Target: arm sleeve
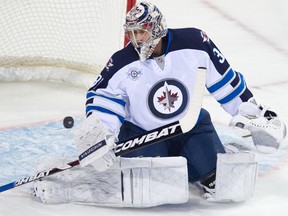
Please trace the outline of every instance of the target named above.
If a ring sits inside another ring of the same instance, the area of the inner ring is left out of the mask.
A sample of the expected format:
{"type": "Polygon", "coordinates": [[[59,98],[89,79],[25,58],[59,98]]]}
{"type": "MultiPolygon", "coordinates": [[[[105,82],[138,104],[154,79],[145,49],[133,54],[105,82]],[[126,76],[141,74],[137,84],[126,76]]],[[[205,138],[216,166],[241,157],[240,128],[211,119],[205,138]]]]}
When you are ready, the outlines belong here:
{"type": "MultiPolygon", "coordinates": [[[[203,38],[207,39],[203,41],[203,48],[205,52],[209,55],[208,65],[207,70],[208,68],[206,87],[209,92],[220,104],[225,110],[233,116],[238,113],[238,108],[241,103],[249,100],[253,95],[251,91],[247,87],[244,77],[241,73],[234,70],[230,65],[227,60],[221,52],[216,46],[211,39],[210,40],[206,34],[203,38]]],[[[200,34],[205,34],[204,32],[200,34]]]]}
{"type": "Polygon", "coordinates": [[[125,94],[121,87],[121,76],[119,75],[117,67],[111,69],[109,65],[113,64],[108,62],[106,66],[96,80],[94,84],[88,91],[86,97],[86,117],[89,117],[92,113],[96,114],[99,119],[110,129],[111,129],[116,137],[117,137],[121,126],[124,121],[125,117],[125,107],[126,103],[125,94]]]}

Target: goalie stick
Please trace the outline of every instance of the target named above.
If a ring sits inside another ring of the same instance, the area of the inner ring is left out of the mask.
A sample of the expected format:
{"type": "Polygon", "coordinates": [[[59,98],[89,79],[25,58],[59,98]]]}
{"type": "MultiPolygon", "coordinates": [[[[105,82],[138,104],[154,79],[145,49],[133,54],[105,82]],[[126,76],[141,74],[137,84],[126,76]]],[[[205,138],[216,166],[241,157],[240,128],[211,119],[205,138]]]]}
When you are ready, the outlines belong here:
{"type": "MultiPolygon", "coordinates": [[[[120,156],[124,154],[146,146],[156,143],[187,132],[191,130],[195,126],[197,122],[202,105],[206,80],[206,68],[199,67],[197,71],[194,89],[190,96],[189,104],[188,109],[184,117],[178,121],[163,126],[144,133],[117,144],[115,151],[115,156],[120,156]]],[[[75,160],[61,167],[56,167],[45,171],[39,172],[36,174],[7,184],[0,187],[0,193],[8,190],[22,185],[28,183],[32,182],[53,174],[58,173],[79,165],[79,160],[75,160]]]]}

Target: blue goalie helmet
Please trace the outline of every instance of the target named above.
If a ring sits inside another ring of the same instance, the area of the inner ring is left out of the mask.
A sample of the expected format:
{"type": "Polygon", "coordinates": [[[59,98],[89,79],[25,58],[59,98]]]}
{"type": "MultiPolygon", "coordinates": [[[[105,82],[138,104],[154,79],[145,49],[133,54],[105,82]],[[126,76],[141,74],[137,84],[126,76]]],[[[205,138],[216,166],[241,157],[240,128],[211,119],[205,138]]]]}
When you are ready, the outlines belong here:
{"type": "Polygon", "coordinates": [[[135,5],[126,15],[126,21],[124,25],[125,34],[132,44],[137,52],[139,56],[141,61],[148,59],[152,54],[156,46],[159,42],[161,38],[167,34],[167,28],[165,19],[162,14],[156,6],[150,3],[144,2],[140,2],[135,5]]]}

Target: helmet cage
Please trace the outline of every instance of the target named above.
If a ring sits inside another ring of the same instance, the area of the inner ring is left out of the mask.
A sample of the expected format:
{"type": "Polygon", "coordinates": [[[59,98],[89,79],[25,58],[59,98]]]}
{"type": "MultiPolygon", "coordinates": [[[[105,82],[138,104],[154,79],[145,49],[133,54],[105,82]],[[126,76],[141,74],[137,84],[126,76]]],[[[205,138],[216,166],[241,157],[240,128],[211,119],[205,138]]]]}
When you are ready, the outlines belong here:
{"type": "Polygon", "coordinates": [[[126,31],[125,34],[126,38],[128,38],[131,42],[135,48],[141,48],[142,46],[151,45],[152,40],[153,42],[153,37],[151,31],[152,30],[146,29],[141,29],[135,28],[134,30],[126,31]],[[137,33],[137,37],[136,35],[137,33]]]}

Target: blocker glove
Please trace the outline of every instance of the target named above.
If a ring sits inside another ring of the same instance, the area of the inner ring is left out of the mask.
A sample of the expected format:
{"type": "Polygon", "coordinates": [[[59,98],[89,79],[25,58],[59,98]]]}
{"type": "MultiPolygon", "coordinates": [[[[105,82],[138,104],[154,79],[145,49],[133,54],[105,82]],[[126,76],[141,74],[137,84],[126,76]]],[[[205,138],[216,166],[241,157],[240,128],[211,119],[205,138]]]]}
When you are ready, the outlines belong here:
{"type": "Polygon", "coordinates": [[[251,133],[254,144],[257,150],[262,153],[272,153],[278,149],[279,149],[281,143],[286,136],[286,127],[284,123],[280,120],[277,114],[268,107],[257,104],[254,98],[250,98],[247,102],[243,102],[239,107],[239,113],[232,118],[229,125],[232,126],[238,127],[249,130],[251,133]]]}
{"type": "Polygon", "coordinates": [[[115,137],[111,131],[97,118],[94,113],[87,118],[80,124],[73,129],[72,131],[77,148],[79,159],[80,165],[83,167],[88,165],[92,165],[97,171],[101,172],[106,170],[112,165],[113,165],[116,160],[115,154],[113,150],[116,146],[115,141],[115,137]]]}

